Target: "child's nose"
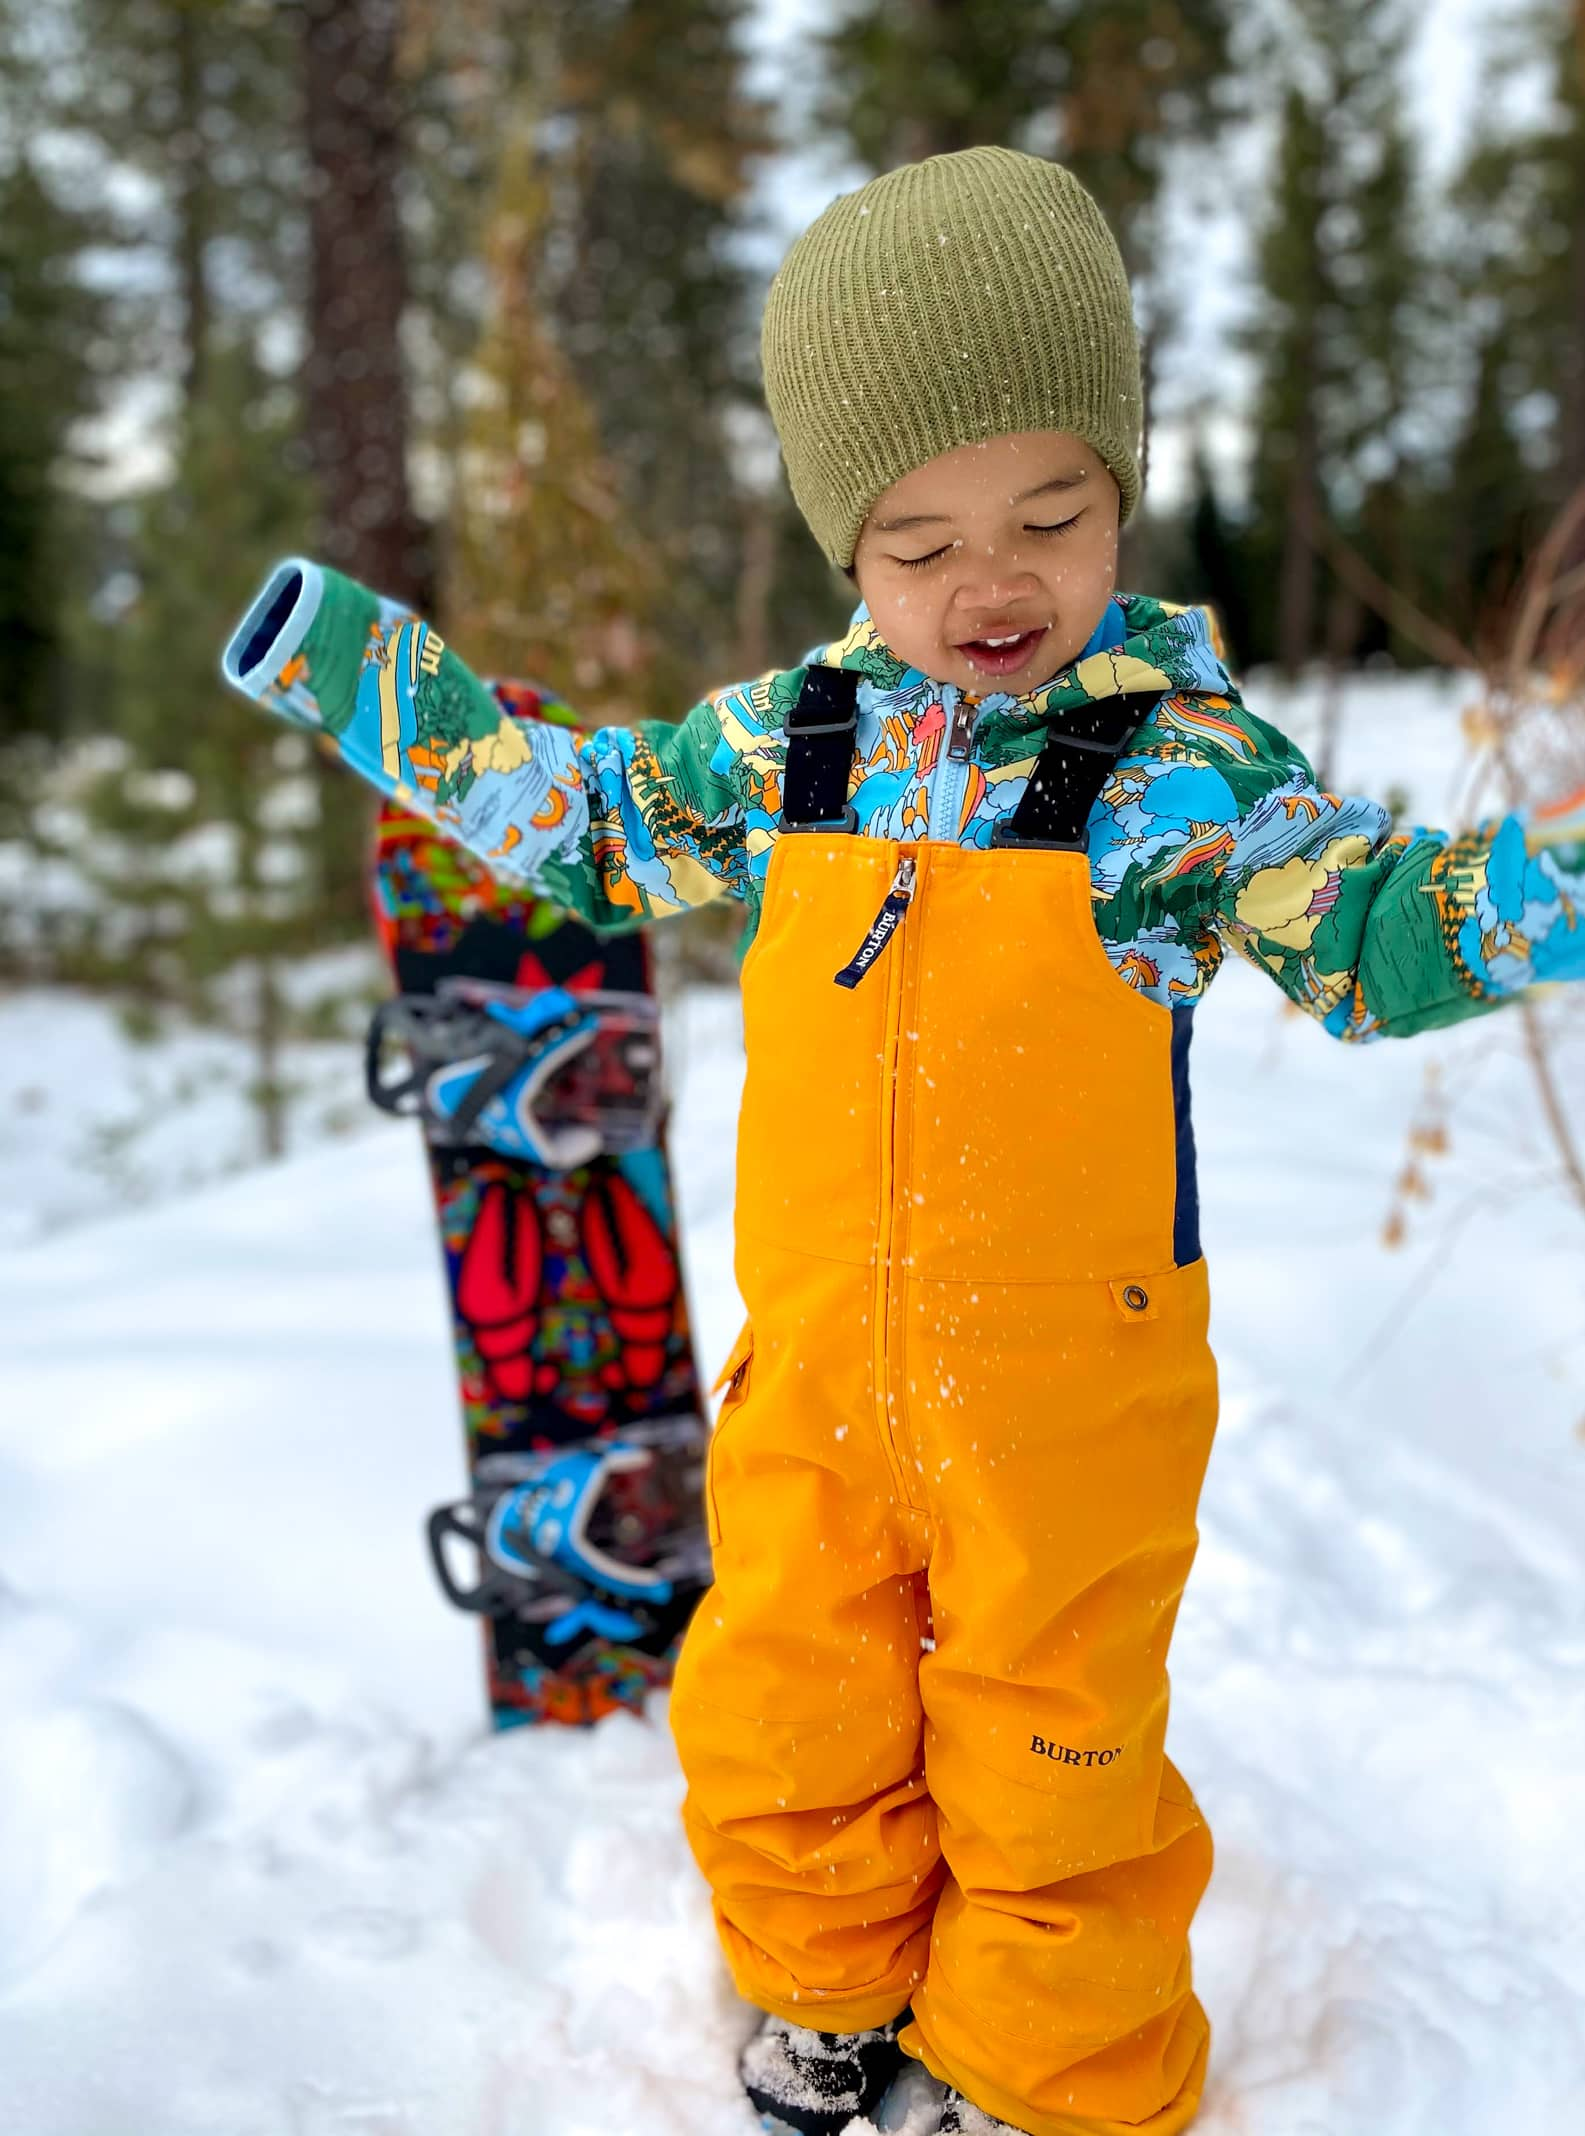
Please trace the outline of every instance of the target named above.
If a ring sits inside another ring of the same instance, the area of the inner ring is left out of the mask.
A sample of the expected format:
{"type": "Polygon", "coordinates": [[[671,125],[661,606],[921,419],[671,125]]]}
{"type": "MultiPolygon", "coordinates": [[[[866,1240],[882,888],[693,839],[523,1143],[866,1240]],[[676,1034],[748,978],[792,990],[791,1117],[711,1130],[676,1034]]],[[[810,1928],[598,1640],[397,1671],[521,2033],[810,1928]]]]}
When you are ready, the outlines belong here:
{"type": "Polygon", "coordinates": [[[995,560],[987,558],[978,564],[967,564],[955,590],[954,607],[969,619],[1029,598],[1039,591],[1040,580],[1031,570],[999,566],[995,560]]]}

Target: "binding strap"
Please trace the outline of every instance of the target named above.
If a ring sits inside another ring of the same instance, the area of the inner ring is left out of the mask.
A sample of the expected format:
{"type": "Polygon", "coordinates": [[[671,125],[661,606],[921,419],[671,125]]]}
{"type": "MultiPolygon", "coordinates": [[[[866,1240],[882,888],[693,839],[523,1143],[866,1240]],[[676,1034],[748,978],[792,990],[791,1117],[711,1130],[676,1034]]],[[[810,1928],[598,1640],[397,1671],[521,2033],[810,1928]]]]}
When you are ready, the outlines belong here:
{"type": "Polygon", "coordinates": [[[855,745],[856,701],[860,675],[851,670],[813,664],[806,669],[798,700],[787,716],[785,727],[788,743],[784,779],[781,829],[785,832],[857,830],[857,813],[847,799],[855,745]]]}
{"type": "Polygon", "coordinates": [[[994,826],[993,846],[1022,846],[1069,851],[1085,851],[1085,829],[1093,806],[1112,769],[1139,728],[1168,693],[1164,688],[1119,693],[1062,713],[1063,726],[1050,729],[1025,793],[1013,813],[994,826]]]}

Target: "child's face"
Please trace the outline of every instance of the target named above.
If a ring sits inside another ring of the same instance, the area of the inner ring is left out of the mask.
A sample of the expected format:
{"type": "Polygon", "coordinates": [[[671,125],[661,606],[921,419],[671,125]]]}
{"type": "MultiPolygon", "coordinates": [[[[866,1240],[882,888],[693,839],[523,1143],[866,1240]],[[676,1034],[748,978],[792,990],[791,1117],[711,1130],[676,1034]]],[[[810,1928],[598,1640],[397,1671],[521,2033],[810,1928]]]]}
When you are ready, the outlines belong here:
{"type": "Polygon", "coordinates": [[[1015,433],[954,449],[910,472],[876,500],[861,531],[854,558],[854,578],[884,641],[897,656],[931,676],[979,696],[1000,688],[1020,695],[1035,689],[1068,666],[1090,637],[1114,588],[1121,502],[1117,484],[1093,448],[1066,432],[1015,433]]]}

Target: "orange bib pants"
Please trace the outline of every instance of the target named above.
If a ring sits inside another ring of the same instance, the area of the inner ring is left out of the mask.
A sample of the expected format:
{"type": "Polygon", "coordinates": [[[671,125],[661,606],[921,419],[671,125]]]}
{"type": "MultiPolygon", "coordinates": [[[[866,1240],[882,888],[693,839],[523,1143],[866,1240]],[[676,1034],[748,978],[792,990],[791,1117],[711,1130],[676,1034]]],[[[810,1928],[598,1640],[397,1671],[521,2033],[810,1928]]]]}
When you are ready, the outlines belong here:
{"type": "Polygon", "coordinates": [[[685,1644],[671,1710],[688,1787],[685,1820],[739,1991],[762,2009],[829,2032],[869,2028],[913,2007],[903,2046],[988,2113],[1036,2136],[1185,2128],[1203,2087],[1209,2028],[1192,1989],[1187,1930],[1212,1864],[1209,1830],[1165,1751],[1168,1640],[1196,1544],[1195,1511],[1217,1414],[1205,1267],[1181,1227],[1173,1014],[1133,991],[1110,966],[1094,924],[1084,855],[804,835],[779,841],[743,982],[748,1068],[739,1142],[736,1270],[749,1315],[710,1455],[709,1511],[716,1575],[685,1644]],[[889,945],[851,991],[833,973],[869,930],[904,853],[917,862],[913,900],[889,945]]]}

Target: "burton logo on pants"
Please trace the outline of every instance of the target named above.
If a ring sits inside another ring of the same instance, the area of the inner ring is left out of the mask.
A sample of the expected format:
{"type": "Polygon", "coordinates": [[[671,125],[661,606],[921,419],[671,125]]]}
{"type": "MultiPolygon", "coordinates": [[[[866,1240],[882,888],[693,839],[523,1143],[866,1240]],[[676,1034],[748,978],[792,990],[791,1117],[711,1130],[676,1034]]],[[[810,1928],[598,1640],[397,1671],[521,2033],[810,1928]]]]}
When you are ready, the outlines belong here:
{"type": "Polygon", "coordinates": [[[1037,1734],[1032,1736],[1030,1748],[1033,1754],[1041,1755],[1060,1763],[1089,1766],[1093,1765],[1108,1766],[1123,1754],[1123,1746],[1104,1750],[1088,1750],[1081,1752],[1069,1746],[1048,1742],[1037,1734]]]}

